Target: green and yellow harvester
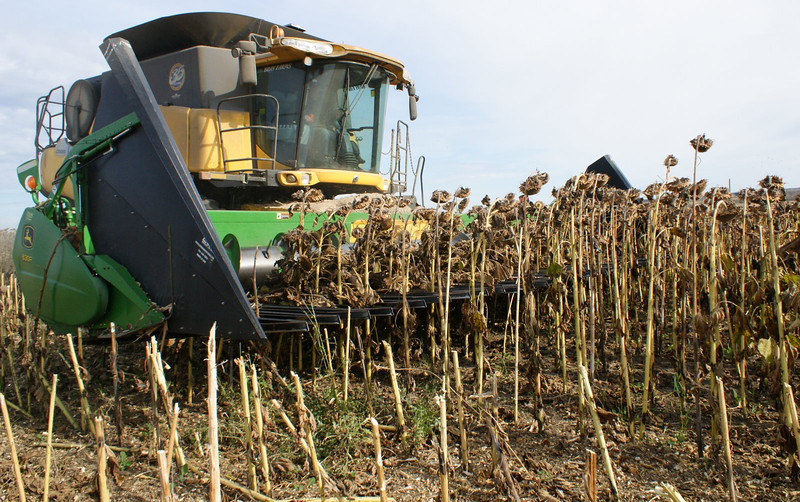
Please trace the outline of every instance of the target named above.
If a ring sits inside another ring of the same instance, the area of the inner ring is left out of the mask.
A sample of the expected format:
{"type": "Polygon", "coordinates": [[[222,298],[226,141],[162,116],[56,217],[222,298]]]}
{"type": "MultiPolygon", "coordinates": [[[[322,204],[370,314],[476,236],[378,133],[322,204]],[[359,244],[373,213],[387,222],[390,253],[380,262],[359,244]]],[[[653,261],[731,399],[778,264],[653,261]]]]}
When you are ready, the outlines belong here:
{"type": "MultiPolygon", "coordinates": [[[[387,97],[391,87],[408,92],[412,121],[416,115],[416,96],[412,82],[400,61],[371,51],[319,39],[292,25],[282,26],[246,16],[217,13],[194,13],[161,18],[108,36],[100,47],[111,70],[74,83],[66,94],[61,86],[37,102],[36,158],[18,167],[19,182],[32,194],[35,205],[23,211],[12,256],[28,308],[60,333],[83,327],[99,333],[115,322],[120,331],[132,333],[166,325],[169,332],[181,336],[205,334],[215,321],[219,335],[239,339],[264,339],[271,321],[255,314],[242,283],[274,267],[282,234],[302,224],[311,229],[317,215],[292,212],[282,202],[298,189],[319,188],[328,198],[343,193],[404,193],[408,169],[396,168],[382,176],[380,162],[387,97]]],[[[348,228],[366,220],[367,214],[351,213],[346,222],[348,228]]]]}

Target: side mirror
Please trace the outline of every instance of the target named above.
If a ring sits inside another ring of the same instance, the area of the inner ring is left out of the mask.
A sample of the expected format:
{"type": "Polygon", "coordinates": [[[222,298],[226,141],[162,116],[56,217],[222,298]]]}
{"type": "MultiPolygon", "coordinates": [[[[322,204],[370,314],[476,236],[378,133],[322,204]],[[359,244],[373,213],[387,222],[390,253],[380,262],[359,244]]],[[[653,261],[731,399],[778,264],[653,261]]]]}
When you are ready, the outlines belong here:
{"type": "Polygon", "coordinates": [[[407,87],[409,98],[409,110],[410,120],[415,121],[418,115],[417,106],[417,102],[419,99],[415,92],[415,88],[413,84],[409,84],[407,87]]]}
{"type": "Polygon", "coordinates": [[[254,55],[250,54],[240,56],[239,61],[239,71],[240,81],[242,85],[256,85],[257,81],[256,61],[254,55]]]}
{"type": "Polygon", "coordinates": [[[255,54],[257,47],[256,43],[252,41],[240,41],[235,48],[232,49],[231,53],[233,57],[238,58],[239,62],[239,80],[242,85],[255,85],[257,82],[257,76],[255,54]]]}

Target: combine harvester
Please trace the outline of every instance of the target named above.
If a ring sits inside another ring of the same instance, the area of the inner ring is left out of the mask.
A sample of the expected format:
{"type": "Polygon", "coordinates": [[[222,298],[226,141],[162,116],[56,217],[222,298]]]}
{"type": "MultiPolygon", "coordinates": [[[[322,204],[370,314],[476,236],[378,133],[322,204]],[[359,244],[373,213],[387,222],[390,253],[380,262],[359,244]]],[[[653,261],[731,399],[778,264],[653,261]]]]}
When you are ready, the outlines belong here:
{"type": "MultiPolygon", "coordinates": [[[[295,227],[314,228],[317,214],[296,214],[280,203],[299,189],[319,188],[326,198],[345,193],[403,194],[407,189],[409,149],[400,142],[400,122],[393,153],[405,148],[404,163],[394,154],[390,176],[381,175],[380,163],[387,96],[392,87],[408,92],[411,120],[416,118],[416,95],[412,81],[400,61],[374,52],[316,38],[293,26],[282,26],[237,14],[197,13],[161,18],[108,36],[100,47],[111,71],[73,83],[64,100],[64,87],[54,89],[37,103],[36,158],[17,168],[21,184],[32,194],[35,206],[23,211],[12,256],[28,308],[57,332],[73,331],[80,326],[100,334],[114,321],[122,332],[134,333],[163,327],[176,336],[206,334],[214,321],[221,336],[238,339],[264,340],[266,332],[308,329],[303,317],[255,312],[242,284],[265,276],[280,256],[280,236],[295,227]]],[[[367,213],[351,213],[344,223],[348,229],[365,221],[367,213]]],[[[339,317],[343,309],[331,309],[339,317]]]]}

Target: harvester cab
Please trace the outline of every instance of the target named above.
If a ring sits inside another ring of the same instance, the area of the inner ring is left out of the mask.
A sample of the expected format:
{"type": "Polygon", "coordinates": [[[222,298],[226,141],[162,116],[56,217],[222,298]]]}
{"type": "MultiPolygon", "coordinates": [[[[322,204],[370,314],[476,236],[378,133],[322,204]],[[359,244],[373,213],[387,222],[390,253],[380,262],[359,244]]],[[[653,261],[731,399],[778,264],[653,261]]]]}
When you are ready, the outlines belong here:
{"type": "Polygon", "coordinates": [[[63,86],[37,102],[37,158],[18,167],[20,181],[37,204],[23,213],[12,256],[29,308],[57,331],[70,331],[80,326],[100,331],[115,321],[121,331],[140,331],[165,325],[171,333],[190,335],[206,333],[214,321],[221,336],[246,339],[263,339],[265,323],[255,315],[240,281],[254,281],[276,265],[281,234],[298,226],[313,227],[312,215],[298,215],[278,204],[300,188],[317,187],[326,197],[344,193],[403,193],[407,173],[393,167],[385,177],[380,167],[387,97],[391,87],[408,92],[412,121],[416,116],[417,93],[400,61],[362,48],[322,40],[299,29],[235,14],[199,13],[165,17],[108,36],[101,47],[111,71],[73,83],[65,99],[63,86]]]}

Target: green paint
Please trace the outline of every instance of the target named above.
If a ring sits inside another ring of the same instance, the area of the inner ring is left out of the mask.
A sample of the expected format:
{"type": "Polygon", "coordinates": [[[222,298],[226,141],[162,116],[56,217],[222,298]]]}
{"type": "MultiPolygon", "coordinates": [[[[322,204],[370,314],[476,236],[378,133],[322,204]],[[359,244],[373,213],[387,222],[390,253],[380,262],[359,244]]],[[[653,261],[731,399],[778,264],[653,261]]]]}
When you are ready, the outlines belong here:
{"type": "Polygon", "coordinates": [[[158,310],[158,306],[151,302],[145,293],[127,269],[107,255],[83,255],[83,259],[96,273],[109,284],[109,300],[108,309],[102,317],[93,323],[91,327],[101,329],[107,328],[111,322],[115,323],[120,331],[130,331],[145,328],[160,323],[164,321],[164,315],[158,310]]]}
{"type": "Polygon", "coordinates": [[[12,255],[19,282],[26,299],[26,306],[54,328],[75,327],[91,323],[101,317],[108,305],[109,293],[106,283],[88,268],[68,239],[63,237],[62,230],[35,208],[27,208],[24,212],[17,232],[12,255]]]}
{"type": "MultiPolygon", "coordinates": [[[[276,244],[284,234],[300,226],[301,220],[300,212],[291,214],[288,210],[269,209],[261,211],[208,210],[210,219],[222,241],[229,235],[235,236],[241,248],[258,246],[262,247],[276,244]]],[[[319,229],[329,217],[324,213],[311,212],[304,215],[303,226],[305,230],[311,231],[319,229]]],[[[353,223],[362,222],[368,220],[368,214],[363,212],[352,212],[345,218],[345,226],[349,231],[353,223]]],[[[340,216],[331,216],[331,221],[341,220],[340,216]]]]}
{"type": "Polygon", "coordinates": [[[21,186],[27,191],[29,191],[28,187],[24,184],[28,176],[33,176],[38,186],[40,183],[39,178],[39,174],[38,163],[36,159],[32,159],[20,165],[17,169],[18,179],[21,186]]]}

